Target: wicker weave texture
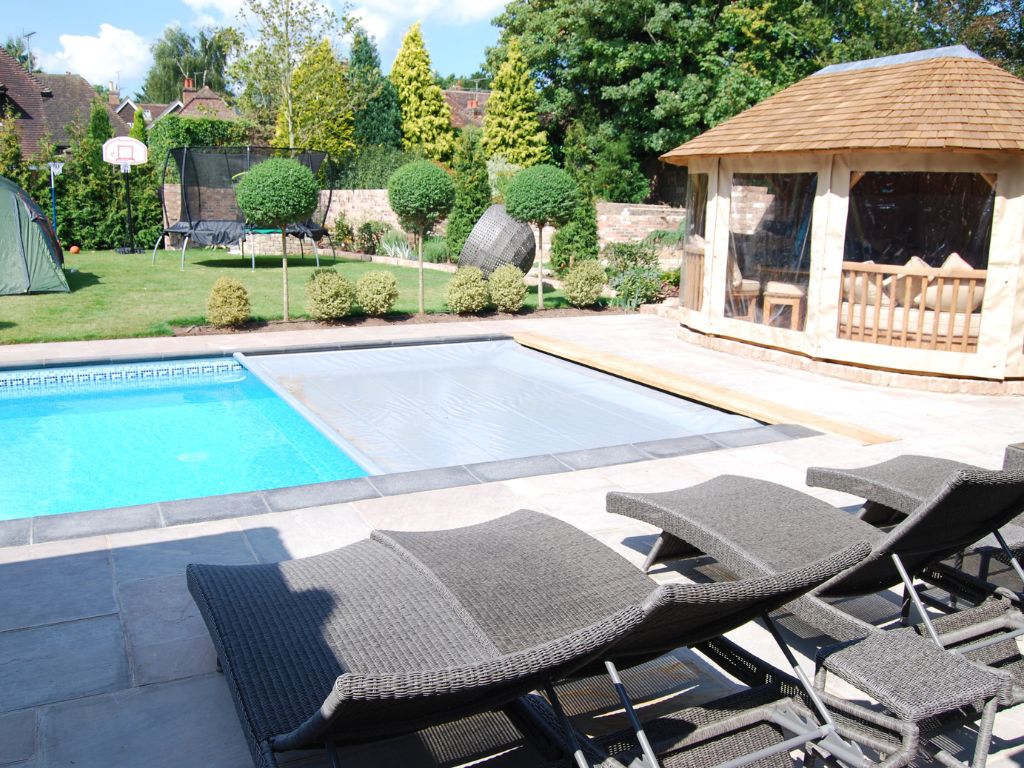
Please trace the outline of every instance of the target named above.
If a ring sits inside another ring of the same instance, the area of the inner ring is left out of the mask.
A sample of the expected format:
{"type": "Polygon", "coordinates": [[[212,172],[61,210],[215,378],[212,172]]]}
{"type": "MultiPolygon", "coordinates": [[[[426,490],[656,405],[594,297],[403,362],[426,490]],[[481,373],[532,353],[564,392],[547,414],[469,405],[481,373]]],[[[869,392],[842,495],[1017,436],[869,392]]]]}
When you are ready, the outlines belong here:
{"type": "Polygon", "coordinates": [[[474,226],[464,245],[459,257],[459,266],[477,266],[487,277],[500,266],[511,264],[526,274],[534,263],[536,247],[533,231],[529,224],[514,219],[506,211],[504,205],[496,204],[487,209],[474,226]]]}

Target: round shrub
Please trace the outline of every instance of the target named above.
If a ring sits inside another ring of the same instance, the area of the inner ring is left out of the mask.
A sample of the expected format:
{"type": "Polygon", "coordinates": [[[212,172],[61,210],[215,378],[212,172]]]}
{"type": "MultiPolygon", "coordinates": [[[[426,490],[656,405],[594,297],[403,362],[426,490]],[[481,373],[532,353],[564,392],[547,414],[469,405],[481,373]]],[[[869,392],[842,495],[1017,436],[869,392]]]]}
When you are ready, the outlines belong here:
{"type": "Polygon", "coordinates": [[[488,285],[491,301],[500,312],[514,313],[520,310],[523,305],[527,290],[523,272],[513,265],[508,264],[499,267],[492,272],[488,281],[488,285]]]}
{"type": "Polygon", "coordinates": [[[255,165],[243,174],[235,188],[237,203],[249,223],[261,226],[272,226],[279,228],[283,225],[305,219],[311,215],[319,201],[319,186],[311,171],[296,160],[285,158],[270,158],[255,165]]]}
{"type": "Polygon", "coordinates": [[[369,271],[360,276],[356,283],[355,290],[355,296],[356,302],[368,316],[378,316],[387,314],[397,300],[399,294],[397,281],[394,275],[389,272],[381,271],[369,271]]]}
{"type": "Polygon", "coordinates": [[[582,307],[591,306],[597,303],[606,282],[606,276],[604,268],[595,260],[587,260],[579,263],[569,270],[563,281],[563,292],[566,298],[573,306],[582,307]]]}
{"type": "Polygon", "coordinates": [[[409,163],[397,169],[389,178],[387,186],[390,206],[402,222],[403,228],[423,236],[435,224],[448,214],[454,202],[455,188],[450,176],[439,166],[429,161],[423,160],[409,163]]]}
{"type": "Polygon", "coordinates": [[[476,267],[464,267],[457,270],[449,282],[447,288],[447,303],[450,310],[459,314],[468,314],[481,311],[488,304],[488,291],[487,284],[480,269],[476,267]]]}
{"type": "Polygon", "coordinates": [[[306,285],[307,299],[307,311],[314,318],[320,320],[331,320],[343,318],[350,313],[354,295],[354,289],[352,284],[349,280],[332,269],[317,269],[311,275],[306,285]]]}
{"type": "Polygon", "coordinates": [[[251,318],[251,308],[248,292],[242,283],[234,279],[226,277],[220,277],[215,283],[208,297],[206,317],[209,323],[219,326],[238,326],[243,324],[251,318]]]}
{"type": "Polygon", "coordinates": [[[578,203],[579,190],[577,184],[567,172],[552,165],[540,164],[525,169],[516,174],[510,181],[505,191],[505,202],[507,213],[517,219],[533,223],[539,226],[555,223],[562,224],[570,219],[578,203]]]}

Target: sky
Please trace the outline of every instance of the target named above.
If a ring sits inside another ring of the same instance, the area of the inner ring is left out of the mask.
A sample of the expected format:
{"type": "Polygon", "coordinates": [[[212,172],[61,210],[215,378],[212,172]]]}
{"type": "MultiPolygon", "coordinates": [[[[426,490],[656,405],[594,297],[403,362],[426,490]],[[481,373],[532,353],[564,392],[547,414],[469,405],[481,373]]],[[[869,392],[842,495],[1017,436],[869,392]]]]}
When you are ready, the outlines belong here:
{"type": "MultiPolygon", "coordinates": [[[[93,84],[107,85],[111,81],[120,86],[121,95],[133,95],[140,89],[151,62],[150,47],[168,25],[177,24],[192,35],[201,27],[233,25],[252,35],[254,30],[238,21],[238,12],[244,0],[145,0],[136,3],[125,0],[0,0],[0,39],[35,32],[29,37],[30,46],[44,72],[80,74],[93,84]]],[[[500,13],[505,3],[498,0],[355,0],[351,3],[352,13],[377,41],[383,71],[389,71],[406,30],[413,22],[420,21],[433,68],[443,74],[470,75],[484,60],[485,48],[495,44],[499,32],[489,21],[500,13]]],[[[339,11],[343,0],[320,0],[339,11]]]]}

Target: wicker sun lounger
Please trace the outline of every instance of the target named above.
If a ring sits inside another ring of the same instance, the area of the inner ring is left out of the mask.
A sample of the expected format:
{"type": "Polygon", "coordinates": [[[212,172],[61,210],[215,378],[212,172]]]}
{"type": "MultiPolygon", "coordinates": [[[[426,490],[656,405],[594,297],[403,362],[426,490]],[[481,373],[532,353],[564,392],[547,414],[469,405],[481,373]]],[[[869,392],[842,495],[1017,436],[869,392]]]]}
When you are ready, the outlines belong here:
{"type": "MultiPolygon", "coordinates": [[[[683,490],[652,494],[608,493],[607,511],[642,520],[663,530],[645,563],[645,569],[660,556],[697,551],[711,556],[740,578],[770,575],[837,550],[854,540],[868,539],[873,552],[864,560],[786,607],[792,614],[824,635],[823,642],[862,640],[879,633],[875,624],[857,614],[859,596],[872,595],[903,583],[905,587],[902,616],[898,605],[894,617],[906,619],[912,602],[923,622],[923,630],[940,647],[958,647],[972,661],[999,666],[983,668],[1004,681],[998,696],[1002,705],[1024,701],[1024,663],[1013,639],[1024,633],[1024,617],[1004,600],[992,597],[978,606],[932,621],[910,578],[1002,526],[1024,506],[1024,472],[958,471],[948,478],[938,492],[888,533],[805,493],[762,480],[726,475],[683,490]]],[[[891,672],[886,684],[897,686],[902,659],[882,660],[891,672]]],[[[991,726],[991,709],[983,725],[991,726]]],[[[936,693],[941,709],[942,697],[937,685],[936,693]]]]}
{"type": "MultiPolygon", "coordinates": [[[[907,454],[874,465],[852,468],[810,467],[807,471],[807,485],[814,487],[823,487],[848,493],[865,499],[865,505],[858,514],[860,518],[875,525],[889,525],[902,519],[940,490],[944,482],[956,471],[964,469],[982,469],[972,465],[937,457],[907,454]]],[[[987,579],[991,560],[996,559],[1012,567],[1023,582],[1024,576],[1018,561],[1024,556],[1024,514],[1020,514],[994,533],[971,545],[970,551],[978,555],[978,576],[987,579]]],[[[1024,469],[1024,444],[1010,444],[1004,452],[1003,470],[1008,471],[1024,469]]],[[[1024,588],[1024,583],[1017,583],[1017,589],[1024,588]]]]}
{"type": "MultiPolygon", "coordinates": [[[[552,682],[595,667],[599,660],[640,663],[674,647],[708,640],[792,599],[858,561],[868,550],[863,543],[779,575],[719,585],[658,585],[613,551],[568,525],[538,513],[520,511],[485,524],[440,532],[374,532],[371,538],[322,555],[275,564],[242,566],[188,565],[188,585],[211,634],[255,762],[263,768],[276,765],[278,753],[326,746],[335,761],[334,745],[374,741],[493,710],[503,711],[529,738],[553,732],[539,727],[520,697],[535,689],[545,689],[576,765],[590,765],[593,746],[580,747],[560,710],[552,682]]],[[[797,720],[804,741],[837,739],[828,721],[823,726],[792,702],[776,710],[776,725],[797,720]]]]}

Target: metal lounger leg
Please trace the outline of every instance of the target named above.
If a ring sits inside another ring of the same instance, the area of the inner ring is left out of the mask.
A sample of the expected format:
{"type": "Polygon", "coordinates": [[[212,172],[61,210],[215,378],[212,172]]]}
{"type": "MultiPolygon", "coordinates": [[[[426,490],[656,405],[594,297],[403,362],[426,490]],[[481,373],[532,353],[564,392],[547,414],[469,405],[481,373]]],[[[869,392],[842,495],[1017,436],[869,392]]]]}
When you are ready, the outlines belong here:
{"type": "Polygon", "coordinates": [[[550,680],[544,682],[544,690],[547,695],[558,720],[562,726],[567,741],[573,751],[573,758],[579,768],[593,768],[580,746],[574,729],[565,714],[560,701],[550,680]]]}
{"type": "Polygon", "coordinates": [[[663,530],[658,536],[651,549],[641,568],[644,573],[648,572],[650,568],[656,560],[660,551],[667,540],[668,534],[663,530]]]}
{"type": "Polygon", "coordinates": [[[997,530],[993,533],[1004,553],[1008,558],[1011,566],[1014,570],[1024,587],[1024,572],[1017,558],[1006,542],[1000,531],[997,530]]]}
{"type": "Polygon", "coordinates": [[[636,736],[643,755],[643,765],[652,768],[661,768],[657,757],[643,729],[642,724],[636,714],[635,710],[613,662],[605,660],[605,667],[636,736]]]}
{"type": "Polygon", "coordinates": [[[932,639],[939,648],[945,648],[914,586],[913,581],[906,570],[899,556],[894,553],[891,557],[903,581],[906,591],[918,612],[928,632],[932,639]]]}

